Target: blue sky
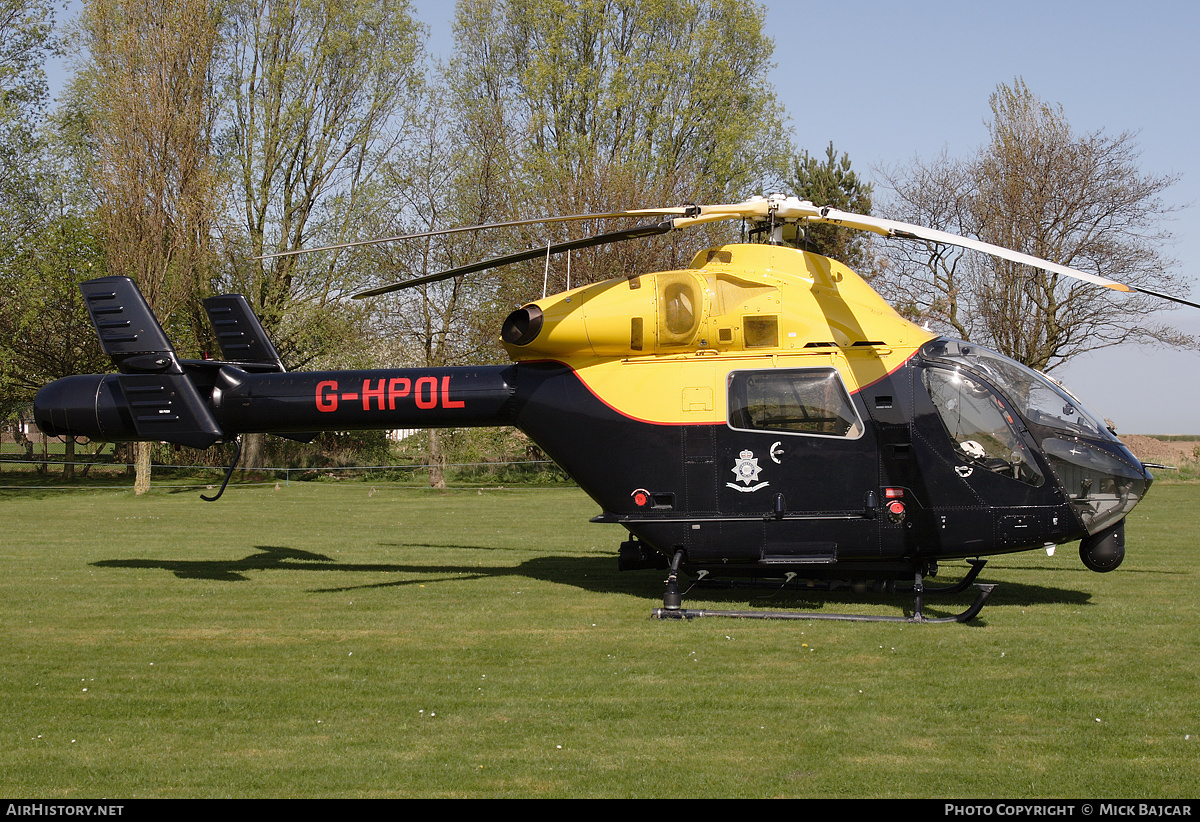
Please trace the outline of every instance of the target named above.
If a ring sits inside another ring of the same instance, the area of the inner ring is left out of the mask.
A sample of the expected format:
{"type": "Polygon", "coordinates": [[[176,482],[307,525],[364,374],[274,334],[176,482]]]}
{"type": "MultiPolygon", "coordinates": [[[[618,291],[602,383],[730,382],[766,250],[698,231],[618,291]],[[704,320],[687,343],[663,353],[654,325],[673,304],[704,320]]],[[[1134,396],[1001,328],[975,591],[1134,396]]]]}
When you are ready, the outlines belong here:
{"type": "MultiPolygon", "coordinates": [[[[1044,101],[1060,104],[1076,132],[1136,133],[1144,173],[1180,175],[1180,181],[1168,191],[1168,202],[1184,208],[1169,226],[1178,243],[1168,251],[1186,277],[1200,278],[1200,2],[1158,2],[962,2],[777,2],[765,3],[767,32],[775,42],[775,66],[766,75],[791,118],[796,146],[819,154],[832,139],[838,151],[848,151],[856,169],[866,172],[946,152],[962,157],[985,142],[989,94],[1018,76],[1044,101]]],[[[1082,356],[1055,374],[1126,433],[1200,433],[1200,353],[1127,346],[1082,356]]],[[[452,47],[453,3],[448,0],[416,0],[417,17],[431,29],[430,50],[445,55],[452,47]]],[[[1200,335],[1200,311],[1189,309],[1163,316],[1191,333],[1200,335]]]]}

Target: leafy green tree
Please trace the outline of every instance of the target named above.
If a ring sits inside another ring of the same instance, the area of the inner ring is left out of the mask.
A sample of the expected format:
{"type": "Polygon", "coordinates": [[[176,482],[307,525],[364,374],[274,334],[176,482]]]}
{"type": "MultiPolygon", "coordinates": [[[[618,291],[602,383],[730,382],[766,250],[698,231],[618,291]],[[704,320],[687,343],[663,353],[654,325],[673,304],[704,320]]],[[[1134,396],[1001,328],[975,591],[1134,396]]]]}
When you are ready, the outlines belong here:
{"type": "MultiPolygon", "coordinates": [[[[793,159],[792,172],[788,181],[788,191],[801,199],[808,200],[820,206],[830,206],[837,209],[870,216],[872,205],[873,184],[864,180],[852,169],[849,154],[843,153],[839,159],[831,140],[823,161],[803,151],[793,159]]],[[[866,233],[831,225],[814,225],[807,228],[808,248],[847,265],[861,274],[868,275],[873,264],[866,233]]]]}
{"type": "MultiPolygon", "coordinates": [[[[729,202],[781,183],[789,147],[781,108],[763,76],[773,51],[760,7],[735,0],[467,0],[459,5],[456,27],[458,54],[450,69],[464,119],[463,131],[488,158],[489,201],[482,211],[490,218],[602,212],[694,202],[729,202]]],[[[691,259],[699,234],[684,241],[668,237],[573,253],[569,259],[572,285],[637,271],[679,266],[691,259]]],[[[530,247],[614,229],[617,224],[598,222],[526,229],[512,245],[530,247]]],[[[565,285],[566,259],[556,262],[556,288],[565,285]]]]}
{"type": "MultiPolygon", "coordinates": [[[[0,336],[15,343],[5,352],[0,365],[0,413],[0,417],[7,415],[4,406],[29,403],[38,389],[50,381],[74,374],[103,371],[110,365],[102,353],[84,307],[78,284],[84,280],[105,275],[102,243],[85,215],[64,211],[48,219],[23,246],[0,281],[0,336]]],[[[64,480],[73,478],[74,438],[67,438],[64,459],[64,480]]]]}
{"type": "MultiPolygon", "coordinates": [[[[12,407],[28,406],[37,390],[49,381],[76,373],[105,371],[110,363],[102,354],[77,285],[83,280],[105,275],[105,257],[94,201],[85,182],[78,142],[83,134],[71,105],[43,120],[37,133],[36,154],[24,169],[28,180],[35,180],[24,230],[9,244],[0,269],[0,418],[12,407]]],[[[68,480],[73,474],[74,439],[67,439],[63,474],[68,480]]]]}
{"type": "Polygon", "coordinates": [[[236,0],[228,5],[223,27],[224,47],[219,70],[222,93],[221,145],[229,183],[224,235],[228,287],[245,293],[292,367],[345,346],[355,329],[338,328],[338,297],[355,284],[344,254],[265,256],[360,238],[358,231],[373,225],[369,215],[380,203],[373,195],[374,178],[404,132],[404,118],[420,84],[421,32],[405,2],[394,0],[236,0]]]}
{"type": "Polygon", "coordinates": [[[49,0],[0,0],[0,262],[18,247],[23,236],[36,229],[40,221],[41,205],[38,196],[41,186],[37,179],[40,144],[38,129],[48,98],[48,88],[44,70],[45,59],[58,48],[53,26],[53,10],[49,0]]]}
{"type": "Polygon", "coordinates": [[[31,330],[41,331],[36,311],[30,311],[30,294],[34,278],[29,266],[48,223],[53,220],[53,198],[44,196],[49,183],[43,163],[44,147],[40,127],[49,94],[44,69],[45,59],[57,49],[52,5],[44,0],[0,0],[0,418],[5,418],[15,408],[30,403],[42,371],[29,368],[26,359],[29,346],[43,342],[41,334],[30,334],[31,330]]]}

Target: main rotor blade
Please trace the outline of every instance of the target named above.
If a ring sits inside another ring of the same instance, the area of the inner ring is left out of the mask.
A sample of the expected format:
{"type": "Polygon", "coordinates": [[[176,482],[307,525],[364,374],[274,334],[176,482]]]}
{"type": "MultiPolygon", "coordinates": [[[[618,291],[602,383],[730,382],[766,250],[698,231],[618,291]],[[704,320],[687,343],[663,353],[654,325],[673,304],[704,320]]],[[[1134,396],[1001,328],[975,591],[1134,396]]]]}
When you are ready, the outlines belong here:
{"type": "MultiPolygon", "coordinates": [[[[550,246],[549,252],[554,253],[662,233],[675,229],[723,220],[740,219],[777,223],[804,221],[835,224],[876,233],[886,237],[928,241],[970,249],[1117,291],[1140,293],[1200,309],[1200,303],[1113,280],[992,244],[921,226],[846,212],[829,207],[819,207],[808,201],[772,193],[768,197],[757,196],[740,203],[698,205],[530,219],[469,226],[265,255],[262,259],[316,251],[354,247],[383,242],[438,236],[481,229],[633,216],[666,216],[664,221],[550,246]]],[[[546,249],[537,249],[497,258],[355,294],[354,298],[363,298],[534,258],[546,253],[546,249]]]]}
{"type": "Polygon", "coordinates": [[[804,220],[816,223],[830,223],[872,232],[891,238],[916,239],[967,248],[1120,292],[1136,292],[1200,309],[1200,304],[1183,298],[1120,282],[992,244],[921,226],[846,212],[829,207],[819,207],[810,202],[780,195],[754,197],[741,203],[695,206],[671,211],[680,216],[673,220],[676,228],[724,219],[775,220],[781,222],[804,220]]]}
{"type": "Polygon", "coordinates": [[[449,279],[466,274],[539,258],[552,254],[632,239],[654,236],[670,232],[674,227],[674,220],[667,220],[656,223],[651,223],[571,241],[564,242],[477,262],[445,271],[355,293],[352,299],[361,299],[449,279]]]}
{"type": "Polygon", "coordinates": [[[889,238],[916,239],[956,246],[979,251],[1004,259],[1044,270],[1121,292],[1137,292],[1200,309],[1200,304],[1178,297],[1123,283],[992,244],[920,226],[845,212],[824,206],[817,217],[808,218],[813,222],[834,224],[873,232],[889,238]]]}
{"type": "Polygon", "coordinates": [[[300,249],[264,254],[253,259],[269,259],[325,251],[359,247],[390,242],[446,235],[478,230],[514,227],[519,226],[635,216],[681,214],[684,209],[647,209],[643,210],[582,214],[551,217],[535,218],[455,227],[424,232],[349,242],[318,247],[300,249]]]}

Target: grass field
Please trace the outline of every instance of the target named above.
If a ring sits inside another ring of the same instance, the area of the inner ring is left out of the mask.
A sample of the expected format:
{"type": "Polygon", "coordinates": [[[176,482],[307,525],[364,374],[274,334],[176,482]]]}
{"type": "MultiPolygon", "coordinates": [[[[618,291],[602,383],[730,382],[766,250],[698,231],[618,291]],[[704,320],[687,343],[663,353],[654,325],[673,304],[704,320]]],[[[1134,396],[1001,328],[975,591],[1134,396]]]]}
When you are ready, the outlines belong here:
{"type": "MultiPolygon", "coordinates": [[[[141,499],[122,489],[0,491],[0,649],[0,794],[15,797],[975,797],[1174,798],[1200,795],[1200,621],[1197,537],[1200,484],[1159,484],[1129,518],[1127,561],[1107,576],[1084,570],[1072,546],[997,558],[981,578],[1000,585],[979,619],[969,626],[712,620],[658,622],[648,616],[661,602],[663,572],[617,573],[614,553],[624,531],[586,522],[598,509],[576,489],[470,489],[442,492],[346,482],[233,488],[216,504],[201,502],[196,491],[159,490],[141,499]]],[[[740,607],[900,613],[908,598],[837,596],[830,600],[761,594],[740,607]]],[[[690,607],[738,608],[721,594],[691,594],[690,607]]]]}

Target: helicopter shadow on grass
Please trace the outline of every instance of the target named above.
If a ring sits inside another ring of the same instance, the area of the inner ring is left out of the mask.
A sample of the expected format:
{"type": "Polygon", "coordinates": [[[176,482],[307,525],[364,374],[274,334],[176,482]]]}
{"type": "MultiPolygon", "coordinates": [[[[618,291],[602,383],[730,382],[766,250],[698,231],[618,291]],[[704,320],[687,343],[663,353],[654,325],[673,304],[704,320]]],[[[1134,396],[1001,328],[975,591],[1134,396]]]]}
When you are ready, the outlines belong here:
{"type": "MultiPolygon", "coordinates": [[[[275,571],[399,575],[405,577],[350,585],[334,585],[311,588],[316,594],[443,583],[459,583],[503,577],[515,577],[573,586],[593,593],[630,595],[654,601],[662,596],[665,571],[653,570],[619,572],[614,555],[536,557],[515,565],[462,563],[344,563],[324,554],[280,546],[254,546],[256,552],[242,558],[223,560],[113,559],[93,562],[94,567],[165,570],[182,579],[236,582],[248,580],[253,572],[275,571]]],[[[847,587],[826,590],[766,584],[756,588],[693,586],[691,577],[681,581],[687,608],[749,607],[756,610],[779,610],[836,613],[843,607],[857,608],[866,605],[912,607],[912,592],[856,592],[847,587]]],[[[1090,604],[1091,592],[1001,579],[989,602],[989,608],[1062,604],[1076,606],[1090,604]]],[[[976,595],[973,587],[947,598],[931,593],[924,598],[928,613],[959,609],[976,595]]],[[[488,546],[439,545],[423,544],[390,544],[389,548],[491,552],[507,550],[488,546]]],[[[928,589],[947,585],[946,580],[929,580],[928,589]]]]}
{"type": "MultiPolygon", "coordinates": [[[[402,563],[346,563],[323,554],[288,547],[255,545],[255,553],[236,559],[173,560],[167,559],[108,559],[91,563],[94,567],[167,570],[180,579],[238,582],[250,580],[250,573],[265,571],[290,571],[418,576],[355,585],[320,587],[311,590],[321,593],[394,587],[435,582],[456,582],[510,576],[573,585],[600,593],[650,594],[661,589],[661,573],[623,574],[617,571],[615,557],[546,556],[513,565],[402,563]]],[[[417,549],[444,548],[448,550],[499,551],[506,549],[478,546],[416,544],[391,547],[417,549]]]]}

